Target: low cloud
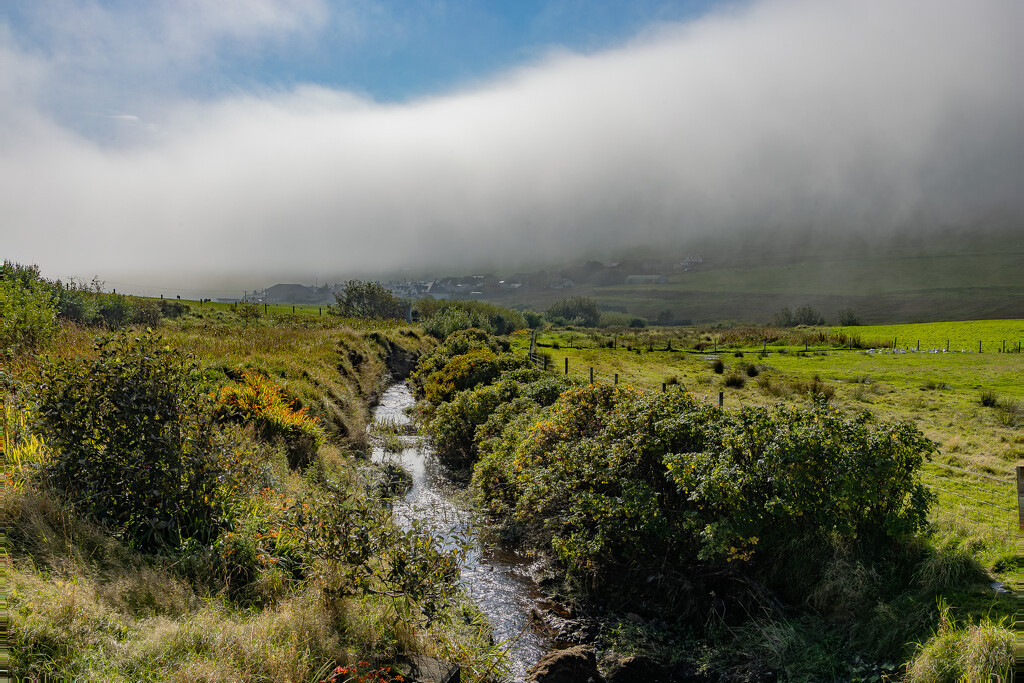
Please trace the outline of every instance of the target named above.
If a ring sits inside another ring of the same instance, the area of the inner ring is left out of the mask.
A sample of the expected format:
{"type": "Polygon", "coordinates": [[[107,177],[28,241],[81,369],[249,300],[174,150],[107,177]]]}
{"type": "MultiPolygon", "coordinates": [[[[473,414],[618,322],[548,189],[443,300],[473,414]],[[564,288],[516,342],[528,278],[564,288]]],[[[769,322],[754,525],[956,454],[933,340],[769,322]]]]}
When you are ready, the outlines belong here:
{"type": "Polygon", "coordinates": [[[687,24],[660,24],[621,48],[589,55],[559,53],[469,90],[398,105],[382,105],[350,93],[311,86],[240,94],[215,101],[162,99],[158,123],[107,117],[117,129],[138,128],[128,145],[74,133],[38,95],[52,77],[47,63],[0,42],[0,66],[21,66],[23,76],[0,76],[0,120],[9,125],[0,138],[0,214],[5,258],[37,262],[54,274],[132,273],[166,282],[170,272],[206,277],[264,273],[323,279],[387,269],[521,262],[606,252],[640,244],[675,244],[693,237],[727,232],[808,230],[883,235],[901,231],[1020,223],[1024,215],[1024,91],[1018,83],[1024,12],[1015,0],[964,3],[943,0],[878,3],[795,0],[770,0],[731,8],[687,24]]]}

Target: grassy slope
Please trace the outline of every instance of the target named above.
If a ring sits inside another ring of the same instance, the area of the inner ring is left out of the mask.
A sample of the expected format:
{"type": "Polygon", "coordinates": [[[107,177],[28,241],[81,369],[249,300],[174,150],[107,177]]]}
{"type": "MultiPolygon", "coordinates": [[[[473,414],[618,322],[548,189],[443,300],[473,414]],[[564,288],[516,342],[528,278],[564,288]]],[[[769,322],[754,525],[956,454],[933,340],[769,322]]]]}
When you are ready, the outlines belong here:
{"type": "MultiPolygon", "coordinates": [[[[252,560],[257,572],[240,603],[228,590],[212,590],[220,579],[197,575],[173,557],[142,556],[78,516],[10,471],[0,506],[8,535],[12,566],[9,603],[13,618],[13,666],[16,674],[59,672],[76,680],[228,681],[284,680],[321,680],[327,667],[367,659],[385,664],[401,653],[429,653],[464,663],[464,675],[471,675],[474,659],[488,648],[483,622],[455,622],[421,631],[396,619],[392,598],[367,596],[325,601],[315,579],[295,586],[270,560],[252,560]]],[[[281,448],[255,441],[251,431],[235,430],[231,443],[255,465],[261,489],[245,501],[235,530],[245,548],[252,538],[277,538],[283,500],[316,494],[321,477],[359,497],[365,485],[353,456],[364,438],[368,406],[385,384],[386,361],[381,340],[389,339],[413,351],[422,351],[432,343],[411,329],[389,326],[377,331],[355,329],[336,320],[315,327],[290,319],[243,321],[228,312],[205,309],[159,330],[171,345],[191,351],[215,376],[246,366],[264,370],[333,426],[334,442],[320,450],[320,464],[307,476],[289,470],[281,448]],[[356,440],[340,438],[347,430],[356,440]]],[[[51,356],[82,357],[90,355],[94,332],[69,326],[48,352],[51,356]]],[[[27,379],[35,363],[21,362],[15,376],[27,379]]]]}

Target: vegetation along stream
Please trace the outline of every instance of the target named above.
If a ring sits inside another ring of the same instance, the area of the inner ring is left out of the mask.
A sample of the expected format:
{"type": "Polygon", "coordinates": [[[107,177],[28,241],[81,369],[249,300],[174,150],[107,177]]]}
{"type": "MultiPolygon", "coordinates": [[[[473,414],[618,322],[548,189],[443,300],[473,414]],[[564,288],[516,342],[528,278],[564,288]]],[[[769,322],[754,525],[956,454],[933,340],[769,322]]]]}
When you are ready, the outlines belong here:
{"type": "MultiPolygon", "coordinates": [[[[432,453],[422,437],[402,437],[402,450],[395,454],[379,446],[374,448],[373,459],[378,462],[391,462],[402,467],[411,476],[411,486],[402,498],[395,502],[394,514],[399,524],[406,526],[414,519],[422,520],[436,539],[450,545],[467,549],[460,554],[462,583],[468,595],[488,617],[493,627],[495,641],[506,643],[511,661],[511,673],[516,680],[523,680],[526,671],[549,647],[548,638],[531,623],[529,616],[532,608],[542,596],[538,587],[530,577],[533,561],[527,557],[491,546],[480,537],[473,513],[458,505],[454,499],[457,491],[444,476],[442,469],[431,457],[432,453]]],[[[407,385],[401,383],[390,386],[374,411],[374,423],[408,424],[410,420],[405,410],[416,402],[407,385]]]]}

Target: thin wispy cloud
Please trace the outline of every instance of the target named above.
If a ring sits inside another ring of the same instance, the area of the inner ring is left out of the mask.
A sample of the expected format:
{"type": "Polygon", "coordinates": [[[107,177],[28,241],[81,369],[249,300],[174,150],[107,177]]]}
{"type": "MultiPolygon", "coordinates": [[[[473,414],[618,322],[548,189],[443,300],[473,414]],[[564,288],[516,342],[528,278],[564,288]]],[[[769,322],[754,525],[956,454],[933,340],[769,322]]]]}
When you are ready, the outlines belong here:
{"type": "MultiPolygon", "coordinates": [[[[158,88],[141,96],[145,110],[117,109],[107,119],[115,131],[138,128],[126,141],[78,130],[59,107],[59,60],[23,46],[7,31],[0,43],[0,121],[0,207],[5,257],[38,262],[55,273],[143,273],[242,274],[259,272],[330,277],[387,268],[450,265],[490,259],[508,263],[651,243],[666,244],[722,231],[853,231],[871,235],[1024,219],[1024,95],[1018,83],[1024,12],[1016,1],[856,3],[834,1],[770,0],[713,11],[697,21],[655,24],[618,48],[584,54],[560,50],[467,88],[393,105],[322,85],[258,86],[201,97],[158,88]]],[[[204,40],[185,44],[200,61],[220,48],[202,42],[272,39],[275,25],[291,38],[315,34],[334,20],[320,3],[271,3],[243,21],[228,5],[199,3],[182,25],[160,18],[163,35],[195,34],[204,40]]],[[[101,60],[102,44],[80,49],[101,60]]]]}

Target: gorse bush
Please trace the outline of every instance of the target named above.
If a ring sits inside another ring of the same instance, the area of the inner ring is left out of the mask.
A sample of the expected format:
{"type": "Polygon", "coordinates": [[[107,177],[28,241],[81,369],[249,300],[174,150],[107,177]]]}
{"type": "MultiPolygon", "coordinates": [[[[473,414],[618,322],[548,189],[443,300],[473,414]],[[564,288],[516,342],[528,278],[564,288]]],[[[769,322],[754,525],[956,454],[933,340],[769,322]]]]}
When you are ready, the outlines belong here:
{"type": "Polygon", "coordinates": [[[281,437],[289,450],[289,462],[294,467],[301,467],[307,464],[325,440],[325,432],[317,420],[285,396],[280,387],[264,376],[250,372],[242,374],[242,383],[223,388],[219,394],[217,414],[221,419],[252,423],[268,438],[281,437]]]}
{"type": "Polygon", "coordinates": [[[629,388],[590,385],[566,390],[549,408],[529,403],[501,402],[514,393],[496,386],[457,395],[442,416],[461,427],[433,426],[435,442],[458,441],[456,452],[476,458],[468,437],[472,430],[479,457],[472,478],[485,506],[522,524],[531,539],[550,550],[570,574],[598,579],[612,566],[632,573],[656,561],[682,566],[700,563],[767,562],[797,537],[813,548],[826,548],[839,537],[867,552],[922,529],[931,497],[918,478],[918,469],[933,447],[913,426],[875,426],[866,413],[851,421],[822,402],[803,408],[745,409],[732,414],[697,402],[684,392],[645,394],[629,388]],[[488,411],[501,418],[489,428],[481,420],[488,411]],[[651,548],[660,548],[657,559],[651,556],[651,548]],[[507,414],[514,405],[521,414],[507,414]]]}
{"type": "Polygon", "coordinates": [[[147,549],[177,545],[186,538],[211,539],[225,522],[226,505],[218,488],[218,435],[211,422],[211,405],[197,366],[151,333],[134,337],[124,334],[101,339],[96,345],[97,357],[79,362],[61,360],[47,366],[37,388],[39,426],[52,452],[42,471],[44,481],[65,496],[79,511],[122,534],[129,543],[147,549]]]}

